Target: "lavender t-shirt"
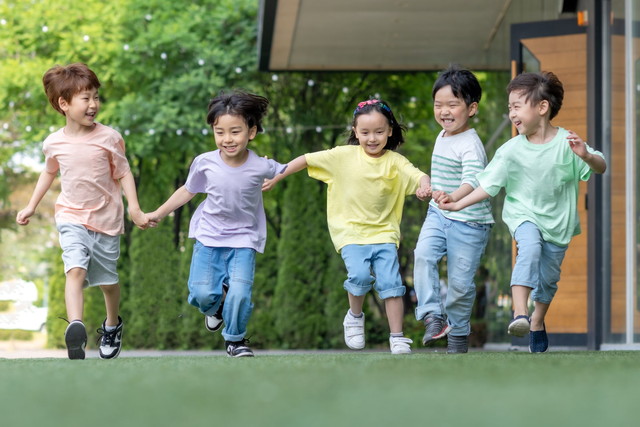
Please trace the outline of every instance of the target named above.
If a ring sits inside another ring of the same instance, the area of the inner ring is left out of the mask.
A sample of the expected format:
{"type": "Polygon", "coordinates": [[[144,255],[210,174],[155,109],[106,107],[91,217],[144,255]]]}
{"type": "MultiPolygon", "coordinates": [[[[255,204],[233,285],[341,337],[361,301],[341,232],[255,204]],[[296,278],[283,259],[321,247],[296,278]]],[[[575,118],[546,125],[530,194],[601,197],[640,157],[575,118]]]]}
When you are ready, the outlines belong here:
{"type": "Polygon", "coordinates": [[[264,211],[262,195],[262,186],[264,179],[271,179],[287,167],[273,160],[260,157],[250,150],[246,162],[238,167],[231,167],[222,160],[219,150],[200,154],[193,162],[185,186],[190,193],[206,193],[207,197],[198,207],[190,222],[189,237],[196,239],[206,246],[214,247],[250,248],[263,253],[266,241],[266,219],[264,211]]]}

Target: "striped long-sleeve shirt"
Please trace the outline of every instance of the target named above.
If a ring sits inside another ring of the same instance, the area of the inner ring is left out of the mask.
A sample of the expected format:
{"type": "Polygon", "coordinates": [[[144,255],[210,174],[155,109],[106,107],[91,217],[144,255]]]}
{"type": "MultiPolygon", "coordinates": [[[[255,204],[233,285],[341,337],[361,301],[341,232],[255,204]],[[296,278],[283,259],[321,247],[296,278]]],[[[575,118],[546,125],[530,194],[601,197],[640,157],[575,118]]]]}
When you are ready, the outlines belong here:
{"type": "MultiPolygon", "coordinates": [[[[435,191],[439,190],[451,193],[457,189],[463,184],[467,184],[474,188],[479,185],[475,175],[483,171],[487,163],[487,157],[482,142],[474,129],[470,129],[457,135],[443,137],[443,130],[437,138],[432,156],[431,175],[432,189],[435,191]]],[[[487,224],[494,223],[489,198],[479,203],[472,205],[457,212],[449,211],[441,211],[445,217],[454,220],[487,224]]],[[[430,206],[438,208],[435,202],[431,201],[430,206]]]]}

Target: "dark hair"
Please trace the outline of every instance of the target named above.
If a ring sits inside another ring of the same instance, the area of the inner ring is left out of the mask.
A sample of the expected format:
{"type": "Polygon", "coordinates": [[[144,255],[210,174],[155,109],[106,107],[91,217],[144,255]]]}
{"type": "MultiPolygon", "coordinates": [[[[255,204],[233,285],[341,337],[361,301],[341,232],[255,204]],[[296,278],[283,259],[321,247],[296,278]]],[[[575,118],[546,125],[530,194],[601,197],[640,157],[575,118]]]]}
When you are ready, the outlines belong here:
{"type": "Polygon", "coordinates": [[[53,108],[62,114],[65,115],[58,102],[60,97],[70,103],[74,95],[84,90],[93,89],[99,89],[101,85],[95,73],[84,63],[74,63],[66,66],[55,65],[46,72],[43,77],[43,84],[45,92],[53,108]]]}
{"type": "Polygon", "coordinates": [[[549,120],[553,119],[559,111],[562,105],[564,93],[563,85],[555,74],[551,72],[543,71],[538,73],[523,73],[515,77],[507,86],[507,93],[516,92],[520,92],[525,96],[525,100],[534,106],[538,105],[541,101],[545,100],[549,103],[550,113],[549,120]]]}
{"type": "Polygon", "coordinates": [[[380,99],[370,98],[369,100],[360,102],[354,111],[350,134],[347,141],[347,145],[358,145],[360,144],[353,129],[356,126],[358,117],[363,114],[368,114],[373,111],[377,111],[386,117],[392,130],[392,134],[388,138],[384,149],[395,150],[404,142],[404,137],[403,133],[406,129],[406,127],[398,122],[395,118],[393,113],[388,103],[380,99]]]}
{"type": "Polygon", "coordinates": [[[452,64],[445,70],[441,72],[433,86],[432,93],[432,98],[435,98],[436,93],[443,87],[450,86],[455,97],[463,100],[468,107],[473,103],[479,103],[482,95],[482,89],[475,75],[470,71],[461,67],[456,64],[452,64]]]}
{"type": "Polygon", "coordinates": [[[227,94],[221,91],[218,96],[214,97],[209,103],[206,121],[212,127],[220,116],[227,114],[242,117],[249,128],[256,127],[258,132],[262,132],[264,130],[261,124],[261,121],[266,113],[269,103],[267,98],[257,95],[241,91],[237,91],[227,94]]]}

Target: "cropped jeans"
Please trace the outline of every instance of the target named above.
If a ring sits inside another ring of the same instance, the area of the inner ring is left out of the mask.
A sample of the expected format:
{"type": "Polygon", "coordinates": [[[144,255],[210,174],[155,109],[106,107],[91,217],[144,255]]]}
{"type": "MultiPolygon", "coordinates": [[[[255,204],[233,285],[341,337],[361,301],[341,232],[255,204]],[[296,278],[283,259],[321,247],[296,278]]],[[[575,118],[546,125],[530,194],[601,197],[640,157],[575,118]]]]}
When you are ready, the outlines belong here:
{"type": "Polygon", "coordinates": [[[457,221],[446,218],[438,209],[430,207],[420,233],[415,251],[414,274],[414,285],[418,300],[415,315],[417,320],[423,319],[427,314],[446,315],[449,324],[452,328],[450,334],[454,336],[467,336],[470,332],[470,318],[476,292],[474,277],[487,243],[492,225],[457,221]],[[448,285],[445,304],[442,304],[438,264],[445,255],[447,256],[448,285]]]}
{"type": "Polygon", "coordinates": [[[226,341],[240,341],[245,337],[248,322],[253,309],[252,296],[252,291],[255,269],[255,249],[245,248],[208,247],[196,240],[193,251],[188,287],[189,291],[188,302],[199,309],[201,313],[210,316],[215,314],[222,302],[223,292],[223,284],[228,284],[228,289],[222,314],[225,326],[221,334],[226,341]]]}

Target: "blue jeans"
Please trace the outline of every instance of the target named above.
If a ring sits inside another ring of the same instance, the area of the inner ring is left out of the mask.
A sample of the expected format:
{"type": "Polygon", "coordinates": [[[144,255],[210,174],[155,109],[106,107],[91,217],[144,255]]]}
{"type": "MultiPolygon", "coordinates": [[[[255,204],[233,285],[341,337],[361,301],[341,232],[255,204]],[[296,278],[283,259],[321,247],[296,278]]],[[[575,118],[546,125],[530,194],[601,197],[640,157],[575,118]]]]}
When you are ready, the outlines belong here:
{"type": "Polygon", "coordinates": [[[514,234],[517,246],[517,253],[515,265],[512,272],[511,286],[516,285],[526,286],[532,288],[531,299],[541,303],[550,304],[554,297],[557,290],[557,283],[560,278],[560,268],[568,246],[559,246],[544,240],[537,226],[531,222],[527,221],[517,227],[514,234]]]}
{"type": "Polygon", "coordinates": [[[241,341],[246,334],[246,328],[254,306],[251,301],[255,267],[255,250],[247,248],[208,247],[196,240],[193,251],[188,287],[189,291],[188,302],[199,309],[201,313],[211,316],[215,313],[221,304],[223,293],[223,284],[228,284],[229,288],[227,292],[222,315],[225,324],[222,335],[226,341],[241,341]]]}
{"type": "Polygon", "coordinates": [[[403,284],[399,271],[399,265],[396,245],[392,242],[382,244],[372,244],[362,245],[352,244],[344,246],[341,250],[341,254],[346,266],[348,277],[344,284],[344,289],[354,296],[363,296],[373,287],[381,299],[403,296],[406,290],[403,284]]]}
{"type": "Polygon", "coordinates": [[[452,329],[450,334],[456,336],[467,336],[470,332],[470,319],[476,291],[474,277],[489,237],[491,224],[470,223],[446,219],[438,209],[430,207],[420,233],[415,251],[414,274],[414,285],[418,300],[415,312],[416,319],[421,321],[427,313],[443,316],[445,312],[452,329]],[[447,256],[448,285],[445,304],[442,304],[438,264],[445,255],[447,256]]]}

